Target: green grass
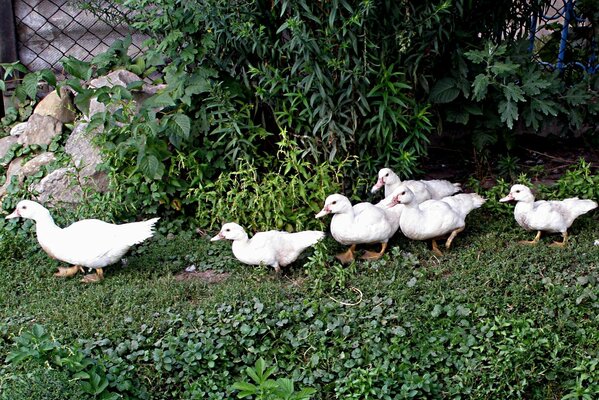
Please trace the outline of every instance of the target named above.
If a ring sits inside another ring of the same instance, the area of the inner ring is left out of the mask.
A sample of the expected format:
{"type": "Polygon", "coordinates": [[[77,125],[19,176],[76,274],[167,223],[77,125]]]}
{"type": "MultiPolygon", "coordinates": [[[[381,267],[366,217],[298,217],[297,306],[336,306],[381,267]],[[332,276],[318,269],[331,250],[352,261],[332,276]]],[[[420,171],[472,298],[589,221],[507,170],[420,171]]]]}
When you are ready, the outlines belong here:
{"type": "MultiPolygon", "coordinates": [[[[232,256],[229,243],[212,243],[194,233],[182,233],[171,239],[155,237],[128,256],[126,265],[119,264],[106,268],[104,281],[86,286],[77,279],[58,279],[52,276],[58,263],[49,259],[37,245],[31,232],[28,237],[4,235],[0,250],[0,356],[3,361],[14,348],[15,337],[39,323],[64,347],[84,349],[86,355],[107,369],[117,368],[120,374],[107,372],[111,392],[131,398],[210,398],[235,397],[229,388],[244,368],[262,357],[279,366],[281,376],[291,376],[298,385],[319,388],[317,398],[393,398],[416,397],[445,398],[459,395],[465,398],[560,398],[568,393],[573,399],[599,395],[599,371],[594,367],[599,359],[599,313],[598,288],[599,248],[592,244],[599,236],[597,212],[580,217],[573,226],[567,249],[550,248],[548,244],[559,235],[544,237],[540,245],[533,247],[516,243],[535,235],[518,227],[512,217],[482,209],[468,216],[467,229],[454,240],[454,247],[442,257],[433,256],[429,244],[396,236],[383,260],[340,267],[331,256],[343,248],[329,238],[315,250],[309,251],[280,278],[267,268],[241,265],[232,256]],[[177,281],[174,276],[192,263],[200,269],[232,273],[225,282],[211,284],[198,280],[177,281]],[[126,378],[136,389],[116,386],[126,378]],[[340,301],[359,304],[344,307],[340,301]]],[[[29,363],[0,365],[0,373],[15,377],[41,366],[29,363]]],[[[27,381],[27,386],[50,379],[43,374],[27,381]]],[[[43,372],[50,364],[41,364],[43,372]]]]}

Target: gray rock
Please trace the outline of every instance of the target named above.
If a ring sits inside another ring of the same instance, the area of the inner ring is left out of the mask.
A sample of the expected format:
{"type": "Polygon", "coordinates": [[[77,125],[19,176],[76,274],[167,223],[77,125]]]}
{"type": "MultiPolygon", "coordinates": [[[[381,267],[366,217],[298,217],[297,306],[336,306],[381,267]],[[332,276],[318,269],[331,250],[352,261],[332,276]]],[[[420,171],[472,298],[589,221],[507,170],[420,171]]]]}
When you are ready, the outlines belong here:
{"type": "Polygon", "coordinates": [[[13,126],[10,131],[10,135],[18,137],[19,136],[24,132],[27,126],[27,122],[22,122],[13,126]]]}
{"type": "Polygon", "coordinates": [[[85,132],[88,124],[84,122],[79,122],[74,128],[65,145],[65,152],[70,154],[75,165],[80,171],[80,176],[90,176],[95,174],[97,166],[102,162],[101,150],[94,144],[92,142],[93,138],[99,134],[99,130],[95,130],[92,132],[85,132]]]}
{"type": "Polygon", "coordinates": [[[73,168],[59,168],[45,177],[39,182],[31,186],[32,191],[37,192],[36,200],[45,204],[68,203],[72,204],[80,202],[83,197],[83,191],[76,178],[78,172],[73,168]]]}
{"type": "Polygon", "coordinates": [[[56,159],[54,153],[50,152],[47,152],[40,154],[28,161],[22,166],[20,175],[21,174],[23,178],[29,176],[36,174],[42,167],[51,163],[56,159]]]}
{"type": "Polygon", "coordinates": [[[140,77],[130,71],[121,69],[122,70],[115,70],[104,76],[94,79],[89,82],[89,86],[93,88],[109,87],[118,86],[122,86],[126,87],[130,83],[143,80],[140,77]]]}
{"type": "MultiPolygon", "coordinates": [[[[0,141],[0,160],[5,157],[7,153],[11,146],[17,143],[18,139],[16,136],[6,136],[8,137],[1,138],[0,141]]],[[[8,162],[0,165],[4,166],[8,164],[8,162]]]]}
{"type": "Polygon", "coordinates": [[[26,145],[36,144],[43,145],[43,144],[48,145],[52,142],[53,138],[61,133],[63,123],[53,117],[37,114],[32,114],[29,119],[26,127],[23,132],[18,138],[18,143],[26,145]]]}
{"type": "MultiPolygon", "coordinates": [[[[124,70],[117,70],[111,72],[105,76],[97,78],[89,82],[89,86],[93,88],[120,86],[127,87],[131,82],[143,81],[140,77],[130,71],[124,70]]],[[[165,84],[155,85],[151,85],[144,82],[141,89],[132,91],[133,98],[136,105],[137,112],[139,111],[141,104],[148,98],[160,91],[168,86],[165,84]]],[[[106,111],[106,106],[102,103],[98,102],[95,98],[91,98],[90,103],[88,117],[89,118],[97,113],[106,111]]],[[[108,110],[112,112],[116,111],[117,106],[114,106],[114,109],[108,110]]]]}
{"type": "Polygon", "coordinates": [[[10,183],[14,175],[20,186],[26,177],[31,176],[38,172],[42,167],[54,161],[56,156],[53,153],[47,152],[39,155],[24,163],[22,157],[19,157],[13,160],[8,167],[6,177],[6,182],[0,189],[0,197],[4,196],[10,183]]]}
{"type": "MultiPolygon", "coordinates": [[[[7,189],[11,182],[13,176],[19,177],[23,162],[23,157],[18,157],[12,160],[7,169],[6,178],[6,182],[0,188],[0,198],[6,194],[7,189]]],[[[21,182],[21,180],[18,181],[21,182]]]]}
{"type": "Polygon", "coordinates": [[[60,88],[60,97],[56,90],[49,93],[38,103],[33,112],[35,114],[53,117],[63,123],[73,122],[76,119],[75,108],[72,101],[72,91],[67,87],[64,86],[60,88]]]}

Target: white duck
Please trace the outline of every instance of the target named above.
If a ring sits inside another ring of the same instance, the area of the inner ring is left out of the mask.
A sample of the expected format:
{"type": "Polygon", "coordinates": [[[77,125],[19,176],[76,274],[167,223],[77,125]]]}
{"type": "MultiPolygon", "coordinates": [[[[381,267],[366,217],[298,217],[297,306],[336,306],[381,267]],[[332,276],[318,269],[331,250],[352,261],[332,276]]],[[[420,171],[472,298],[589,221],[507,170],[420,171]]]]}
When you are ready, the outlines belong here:
{"type": "Polygon", "coordinates": [[[567,230],[572,224],[577,217],[599,206],[595,201],[575,198],[570,198],[559,201],[555,200],[551,201],[535,201],[534,196],[528,186],[517,184],[512,186],[508,195],[498,201],[502,202],[517,201],[514,211],[514,216],[518,224],[526,230],[536,230],[537,234],[532,241],[521,241],[520,243],[535,245],[540,240],[542,231],[554,233],[560,232],[563,238],[563,242],[553,242],[552,246],[565,247],[568,237],[567,230]]]}
{"type": "Polygon", "coordinates": [[[388,241],[399,228],[399,219],[393,211],[376,206],[370,203],[359,203],[352,207],[351,203],[348,198],[340,194],[334,194],[327,197],[323,209],[317,214],[316,219],[329,214],[335,214],[331,221],[331,235],[340,243],[351,247],[345,252],[337,255],[338,259],[343,263],[351,262],[354,258],[354,252],[357,244],[381,243],[382,247],[379,253],[367,251],[361,258],[368,260],[376,260],[382,256],[387,246],[388,241]]]}
{"type": "Polygon", "coordinates": [[[417,203],[415,195],[408,186],[401,184],[391,195],[390,206],[397,207],[397,203],[405,205],[400,216],[400,229],[406,237],[416,240],[432,240],[432,251],[439,256],[443,254],[437,246],[436,239],[450,234],[444,246],[449,249],[456,235],[465,229],[465,218],[473,209],[479,208],[486,200],[474,193],[457,195],[444,198],[440,200],[428,200],[421,203],[417,203]]]}
{"type": "Polygon", "coordinates": [[[23,200],[18,203],[16,208],[6,219],[16,218],[20,217],[34,220],[36,224],[36,233],[38,242],[42,248],[50,257],[74,265],[70,267],[60,267],[55,276],[62,277],[74,276],[85,267],[95,269],[95,274],[88,274],[83,278],[82,282],[93,282],[103,279],[103,268],[120,260],[130,247],[143,241],[153,236],[153,226],[160,218],[155,218],[145,221],[129,223],[118,225],[108,223],[95,219],[87,219],[76,222],[65,228],[61,228],[56,225],[48,210],[38,203],[28,200],[23,200]]]}
{"type": "Polygon", "coordinates": [[[232,250],[234,255],[240,262],[251,265],[256,265],[265,264],[273,267],[278,274],[282,268],[296,260],[303,250],[315,244],[325,236],[324,232],[318,231],[305,231],[293,233],[273,230],[264,232],[258,232],[250,239],[245,231],[240,225],[231,222],[223,225],[219,233],[210,240],[215,241],[226,239],[232,241],[232,250]]]}
{"type": "Polygon", "coordinates": [[[374,193],[384,186],[384,194],[385,198],[389,197],[400,185],[404,184],[414,193],[415,199],[414,201],[418,203],[431,199],[440,199],[454,194],[461,191],[461,184],[457,183],[452,183],[446,180],[407,180],[402,182],[398,175],[388,168],[384,168],[379,171],[377,183],[372,187],[371,192],[374,193]]]}

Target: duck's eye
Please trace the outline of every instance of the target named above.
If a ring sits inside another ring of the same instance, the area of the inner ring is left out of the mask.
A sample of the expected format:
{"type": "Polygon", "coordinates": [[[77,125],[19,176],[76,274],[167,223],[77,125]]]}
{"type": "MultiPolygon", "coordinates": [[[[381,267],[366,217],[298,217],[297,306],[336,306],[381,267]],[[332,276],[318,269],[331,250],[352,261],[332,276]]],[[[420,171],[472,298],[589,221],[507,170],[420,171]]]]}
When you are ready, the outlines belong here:
{"type": "Polygon", "coordinates": [[[224,231],[229,232],[231,230],[228,228],[224,231]]]}
{"type": "Polygon", "coordinates": [[[27,209],[27,206],[23,205],[22,208],[23,210],[27,209]]]}
{"type": "Polygon", "coordinates": [[[401,195],[405,195],[406,193],[404,190],[401,194],[401,195]]]}
{"type": "Polygon", "coordinates": [[[388,173],[384,176],[387,177],[389,176],[389,173],[388,173]]]}
{"type": "Polygon", "coordinates": [[[520,193],[520,190],[516,190],[515,193],[520,193]]]}
{"type": "Polygon", "coordinates": [[[333,201],[332,203],[334,206],[337,202],[338,201],[333,201]]]}

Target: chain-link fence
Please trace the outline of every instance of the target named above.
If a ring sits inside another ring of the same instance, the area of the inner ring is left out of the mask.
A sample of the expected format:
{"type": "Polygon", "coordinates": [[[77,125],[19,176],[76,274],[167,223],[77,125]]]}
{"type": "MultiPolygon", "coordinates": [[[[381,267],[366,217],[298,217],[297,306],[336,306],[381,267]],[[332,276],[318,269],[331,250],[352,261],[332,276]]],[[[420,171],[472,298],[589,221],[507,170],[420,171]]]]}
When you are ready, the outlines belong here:
{"type": "Polygon", "coordinates": [[[593,74],[599,70],[599,64],[597,58],[597,46],[594,27],[592,21],[578,8],[576,0],[555,0],[542,14],[532,16],[530,44],[533,56],[537,61],[551,70],[577,69],[593,74]]]}
{"type": "MultiPolygon", "coordinates": [[[[129,49],[130,56],[134,56],[142,51],[142,43],[145,38],[142,34],[133,32],[123,19],[108,19],[99,17],[97,13],[86,11],[74,5],[72,1],[60,0],[13,0],[18,58],[31,72],[49,67],[59,72],[61,68],[60,60],[67,55],[87,61],[106,50],[114,41],[132,35],[132,44],[129,49]]],[[[118,8],[114,2],[102,1],[94,1],[95,10],[100,10],[103,15],[120,15],[118,8]]]]}

